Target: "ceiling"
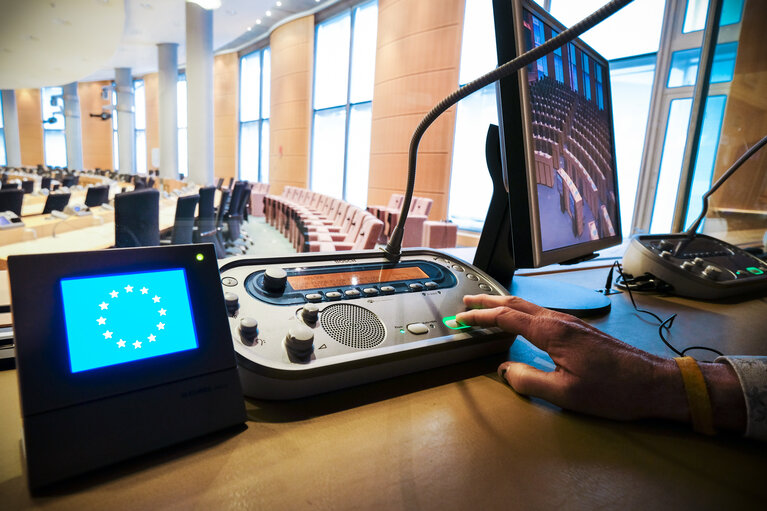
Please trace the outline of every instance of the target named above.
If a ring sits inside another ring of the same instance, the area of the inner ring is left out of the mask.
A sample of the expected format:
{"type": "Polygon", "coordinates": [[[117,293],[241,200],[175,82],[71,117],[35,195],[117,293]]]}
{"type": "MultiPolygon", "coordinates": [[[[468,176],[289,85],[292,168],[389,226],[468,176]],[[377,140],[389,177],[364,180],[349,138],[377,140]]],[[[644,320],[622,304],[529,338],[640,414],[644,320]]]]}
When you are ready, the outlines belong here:
{"type": "MultiPolygon", "coordinates": [[[[183,68],[185,61],[185,0],[0,0],[0,89],[15,89],[62,85],[76,81],[113,80],[116,67],[130,67],[134,77],[157,71],[157,43],[178,43],[178,63],[183,68]]],[[[220,51],[241,48],[263,36],[281,22],[302,13],[327,6],[337,0],[221,0],[221,7],[213,11],[213,49],[220,51]]]]}

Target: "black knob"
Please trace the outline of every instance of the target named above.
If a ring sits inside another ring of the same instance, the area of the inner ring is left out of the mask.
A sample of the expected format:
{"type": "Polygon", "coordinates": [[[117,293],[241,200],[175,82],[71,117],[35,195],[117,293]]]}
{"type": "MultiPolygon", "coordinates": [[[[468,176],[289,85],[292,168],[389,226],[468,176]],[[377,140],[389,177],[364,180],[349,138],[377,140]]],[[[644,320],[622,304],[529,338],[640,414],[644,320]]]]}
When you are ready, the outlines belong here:
{"type": "Polygon", "coordinates": [[[316,304],[308,303],[303,306],[301,313],[301,316],[304,322],[308,324],[313,324],[317,322],[319,310],[316,304]]]}
{"type": "Polygon", "coordinates": [[[286,347],[291,354],[298,358],[307,358],[311,355],[313,348],[314,333],[311,329],[303,325],[295,326],[290,329],[285,339],[286,347]]]}
{"type": "Polygon", "coordinates": [[[284,269],[277,267],[269,267],[264,273],[264,277],[263,284],[265,289],[270,292],[277,293],[283,293],[287,279],[287,275],[284,269]]]}
{"type": "Polygon", "coordinates": [[[225,292],[224,295],[227,310],[229,315],[233,315],[239,308],[238,295],[234,293],[230,292],[225,292]]]}
{"type": "Polygon", "coordinates": [[[240,325],[239,330],[242,341],[247,344],[251,344],[258,336],[258,322],[256,319],[249,317],[245,317],[239,320],[240,325]]]}

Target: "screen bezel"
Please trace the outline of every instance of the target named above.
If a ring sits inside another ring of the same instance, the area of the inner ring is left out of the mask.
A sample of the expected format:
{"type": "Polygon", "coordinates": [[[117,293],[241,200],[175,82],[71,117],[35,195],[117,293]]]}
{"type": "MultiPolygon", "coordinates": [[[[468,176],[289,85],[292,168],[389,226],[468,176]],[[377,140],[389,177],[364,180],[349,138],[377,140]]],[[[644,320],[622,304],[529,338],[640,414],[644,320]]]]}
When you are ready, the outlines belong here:
{"type": "MultiPolygon", "coordinates": [[[[596,51],[579,38],[570,43],[576,45],[607,71],[603,87],[605,97],[610,107],[606,109],[610,121],[612,169],[615,185],[616,210],[615,215],[615,236],[607,237],[543,251],[535,169],[533,136],[531,128],[532,116],[528,87],[523,85],[527,80],[527,68],[523,68],[516,74],[503,79],[497,85],[497,93],[503,174],[509,202],[515,268],[538,267],[572,260],[587,256],[595,251],[619,244],[622,240],[612,108],[609,63],[596,51]]],[[[560,33],[567,28],[534,2],[529,0],[493,0],[498,62],[507,62],[524,52],[523,9],[528,10],[560,33]]]]}
{"type": "Polygon", "coordinates": [[[119,249],[98,251],[10,256],[8,261],[22,411],[25,416],[139,390],[235,367],[236,363],[214,248],[210,244],[141,248],[119,249]],[[88,277],[105,274],[145,272],[167,268],[184,268],[186,274],[198,344],[198,348],[79,372],[71,371],[60,284],[62,278],[88,277]]]}

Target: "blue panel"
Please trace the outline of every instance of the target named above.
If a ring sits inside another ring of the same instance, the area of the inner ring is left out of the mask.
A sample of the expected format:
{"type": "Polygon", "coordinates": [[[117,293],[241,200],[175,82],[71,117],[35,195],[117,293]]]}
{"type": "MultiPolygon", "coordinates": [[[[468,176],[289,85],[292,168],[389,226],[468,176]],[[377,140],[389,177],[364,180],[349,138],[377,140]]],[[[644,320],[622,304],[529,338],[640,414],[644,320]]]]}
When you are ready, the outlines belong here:
{"type": "Polygon", "coordinates": [[[73,373],[125,363],[197,348],[198,342],[192,313],[185,269],[172,269],[164,271],[132,273],[61,280],[62,297],[71,369],[73,373]]]}
{"type": "MultiPolygon", "coordinates": [[[[699,47],[674,52],[672,57],[667,88],[690,86],[695,84],[701,52],[699,47]]],[[[738,44],[736,41],[717,45],[715,49],[711,72],[710,83],[723,83],[731,81],[733,77],[738,44]]]]}
{"type": "MultiPolygon", "coordinates": [[[[708,0],[688,0],[687,2],[682,33],[687,33],[704,29],[708,10],[708,0]]],[[[744,0],[724,0],[720,19],[720,26],[724,26],[739,23],[742,15],[744,0]]]]}
{"type": "Polygon", "coordinates": [[[726,103],[726,95],[710,96],[706,103],[699,147],[693,177],[685,224],[687,228],[700,213],[702,209],[702,196],[711,187],[715,162],[726,103]]]}

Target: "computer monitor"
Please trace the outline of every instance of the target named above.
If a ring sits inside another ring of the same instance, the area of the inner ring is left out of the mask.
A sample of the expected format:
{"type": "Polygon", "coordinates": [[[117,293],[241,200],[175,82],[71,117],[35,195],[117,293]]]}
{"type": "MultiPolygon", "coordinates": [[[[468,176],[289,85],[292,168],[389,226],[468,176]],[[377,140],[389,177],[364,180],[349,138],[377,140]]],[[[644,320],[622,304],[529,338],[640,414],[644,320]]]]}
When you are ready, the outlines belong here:
{"type": "MultiPolygon", "coordinates": [[[[601,55],[577,38],[497,84],[500,135],[489,134],[487,152],[491,176],[495,166],[494,195],[474,262],[503,283],[509,283],[515,269],[536,267],[590,258],[595,251],[621,243],[621,238],[608,63],[601,55]]],[[[532,0],[493,0],[498,61],[504,64],[567,29],[532,0]]]]}

